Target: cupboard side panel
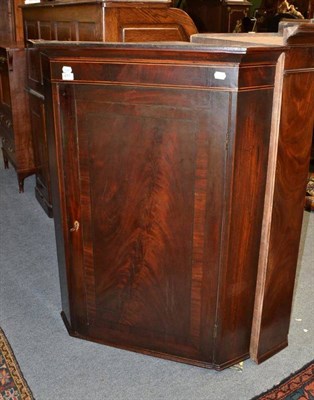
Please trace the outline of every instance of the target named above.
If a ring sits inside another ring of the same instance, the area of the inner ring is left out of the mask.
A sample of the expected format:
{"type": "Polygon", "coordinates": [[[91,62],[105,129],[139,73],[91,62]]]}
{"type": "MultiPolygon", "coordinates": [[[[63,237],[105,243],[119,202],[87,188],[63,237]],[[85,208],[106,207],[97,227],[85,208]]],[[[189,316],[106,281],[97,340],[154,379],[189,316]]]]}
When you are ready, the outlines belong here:
{"type": "Polygon", "coordinates": [[[261,324],[258,351],[254,358],[258,363],[268,358],[281,348],[286,346],[289,327],[300,239],[302,221],[304,209],[304,200],[312,137],[314,116],[313,112],[314,106],[314,72],[308,72],[292,73],[285,74],[284,82],[281,119],[279,137],[274,196],[269,242],[269,248],[266,269],[265,292],[261,318],[261,324]]]}
{"type": "MultiPolygon", "coordinates": [[[[62,315],[67,328],[71,334],[76,335],[79,330],[84,335],[87,326],[86,307],[82,260],[81,256],[82,252],[81,246],[82,240],[81,230],[72,229],[76,220],[80,220],[80,209],[78,201],[79,197],[78,162],[78,156],[76,139],[76,121],[74,95],[74,88],[56,84],[50,85],[46,83],[44,92],[47,104],[45,108],[49,158],[49,166],[51,181],[51,188],[57,249],[62,306],[62,315]]],[[[48,66],[46,57],[42,57],[45,70],[48,66]]],[[[48,69],[45,76],[49,76],[48,69]]]]}
{"type": "Polygon", "coordinates": [[[60,140],[60,108],[56,105],[59,103],[58,85],[51,85],[46,81],[49,77],[49,61],[44,57],[42,57],[43,65],[47,75],[45,79],[46,82],[44,93],[46,100],[47,107],[45,107],[46,126],[47,134],[47,141],[49,153],[49,168],[51,175],[51,189],[54,208],[54,224],[58,262],[58,266],[60,285],[62,311],[67,323],[71,323],[70,291],[69,284],[69,274],[67,268],[66,242],[67,237],[64,233],[64,216],[66,212],[64,201],[64,180],[61,171],[63,170],[62,153],[62,144],[60,140]]]}
{"type": "Polygon", "coordinates": [[[218,304],[217,339],[216,346],[215,363],[223,366],[227,360],[238,360],[249,356],[249,350],[253,311],[262,221],[267,168],[269,139],[270,135],[273,92],[271,89],[242,92],[234,95],[233,106],[237,116],[235,126],[231,128],[229,147],[229,162],[230,166],[227,186],[231,189],[226,195],[228,211],[223,238],[228,249],[222,264],[222,270],[220,280],[220,290],[218,304]]]}

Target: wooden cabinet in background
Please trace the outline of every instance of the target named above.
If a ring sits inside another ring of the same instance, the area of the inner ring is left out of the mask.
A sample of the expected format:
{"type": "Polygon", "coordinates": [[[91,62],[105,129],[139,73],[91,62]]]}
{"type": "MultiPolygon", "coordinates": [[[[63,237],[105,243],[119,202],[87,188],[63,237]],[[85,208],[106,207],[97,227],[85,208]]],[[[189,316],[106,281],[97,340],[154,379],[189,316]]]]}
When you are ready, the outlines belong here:
{"type": "Polygon", "coordinates": [[[26,51],[22,45],[18,46],[10,43],[6,47],[4,43],[0,43],[0,133],[2,145],[2,150],[5,167],[8,168],[10,163],[16,169],[20,193],[23,189],[24,179],[28,176],[34,174],[36,169],[34,161],[32,139],[30,121],[28,96],[25,90],[26,74],[26,51]]]}
{"type": "Polygon", "coordinates": [[[115,0],[88,0],[76,2],[72,0],[64,0],[63,2],[57,1],[44,1],[23,6],[23,16],[25,35],[26,40],[31,39],[39,39],[65,41],[91,41],[114,42],[173,41],[189,41],[190,35],[196,32],[195,25],[186,13],[179,9],[171,8],[171,1],[157,0],[153,1],[115,0]]]}
{"type": "Polygon", "coordinates": [[[23,0],[1,0],[0,5],[0,133],[2,146],[2,150],[5,167],[8,168],[10,163],[15,169],[17,173],[20,193],[23,189],[23,184],[25,177],[35,173],[35,167],[33,155],[32,139],[29,114],[29,108],[28,97],[25,91],[26,75],[26,53],[24,49],[23,34],[22,13],[19,6],[25,3],[23,0]]]}
{"type": "Polygon", "coordinates": [[[53,1],[36,3],[23,6],[23,15],[25,38],[28,48],[28,87],[30,94],[32,124],[33,128],[35,157],[39,169],[36,178],[36,196],[43,208],[49,216],[52,216],[52,202],[50,192],[50,183],[48,163],[48,152],[46,139],[45,124],[43,119],[45,103],[43,93],[41,67],[35,50],[31,48],[30,41],[36,39],[66,41],[132,42],[159,41],[189,41],[190,35],[197,32],[195,25],[189,16],[181,10],[170,7],[172,1],[135,1],[131,0],[119,1],[94,0],[78,1],[69,0],[61,2],[53,1]]]}
{"type": "Polygon", "coordinates": [[[24,0],[0,0],[0,43],[23,42],[23,31],[22,12],[19,6],[24,5],[24,0]]]}
{"type": "Polygon", "coordinates": [[[244,0],[240,1],[224,0],[186,0],[185,5],[185,9],[195,23],[200,32],[232,32],[237,30],[243,18],[249,15],[251,4],[249,1],[244,0]]]}

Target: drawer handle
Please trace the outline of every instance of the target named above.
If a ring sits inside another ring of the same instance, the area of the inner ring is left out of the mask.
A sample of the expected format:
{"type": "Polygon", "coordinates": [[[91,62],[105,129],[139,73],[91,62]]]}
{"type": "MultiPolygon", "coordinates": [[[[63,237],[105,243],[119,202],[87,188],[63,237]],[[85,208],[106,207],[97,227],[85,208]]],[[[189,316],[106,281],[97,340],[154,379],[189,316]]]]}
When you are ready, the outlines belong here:
{"type": "Polygon", "coordinates": [[[10,146],[8,149],[9,152],[12,153],[13,153],[13,149],[14,151],[13,147],[10,146]]]}
{"type": "Polygon", "coordinates": [[[6,125],[9,129],[12,125],[12,122],[9,120],[6,121],[6,125]]]}
{"type": "Polygon", "coordinates": [[[6,142],[6,140],[3,136],[2,138],[2,143],[5,144],[6,142]]]}
{"type": "Polygon", "coordinates": [[[74,221],[73,227],[70,229],[70,232],[77,232],[79,230],[80,224],[78,221],[74,221]]]}
{"type": "Polygon", "coordinates": [[[4,57],[0,57],[0,63],[3,64],[7,62],[7,59],[4,57]]]}

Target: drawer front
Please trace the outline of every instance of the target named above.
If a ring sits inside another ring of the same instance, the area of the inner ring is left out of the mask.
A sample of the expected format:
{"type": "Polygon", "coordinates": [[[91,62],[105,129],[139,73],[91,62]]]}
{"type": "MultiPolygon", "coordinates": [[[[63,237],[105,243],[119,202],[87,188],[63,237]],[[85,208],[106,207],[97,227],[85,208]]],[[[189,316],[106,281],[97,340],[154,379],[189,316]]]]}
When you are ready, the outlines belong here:
{"type": "Polygon", "coordinates": [[[1,136],[5,136],[9,138],[13,141],[14,139],[13,128],[13,124],[12,117],[11,113],[6,110],[2,107],[2,109],[0,106],[0,134],[1,136]]]}
{"type": "MultiPolygon", "coordinates": [[[[1,141],[2,147],[12,162],[13,160],[13,164],[15,164],[15,148],[14,141],[10,138],[9,137],[4,135],[5,136],[2,136],[1,141]]],[[[2,135],[2,131],[1,130],[1,135],[2,135]]]]}

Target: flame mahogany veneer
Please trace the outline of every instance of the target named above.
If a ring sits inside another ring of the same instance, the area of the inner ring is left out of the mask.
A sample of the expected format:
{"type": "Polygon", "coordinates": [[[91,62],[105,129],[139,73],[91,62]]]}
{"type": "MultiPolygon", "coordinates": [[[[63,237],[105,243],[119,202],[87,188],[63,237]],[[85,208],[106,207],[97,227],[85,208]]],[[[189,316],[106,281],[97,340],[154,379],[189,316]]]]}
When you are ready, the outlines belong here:
{"type": "Polygon", "coordinates": [[[45,87],[47,130],[53,202],[61,285],[63,317],[71,335],[119,347],[204,367],[222,369],[250,356],[259,362],[286,346],[296,265],[313,116],[313,26],[301,25],[272,45],[261,42],[241,42],[199,34],[191,39],[199,43],[142,44],[34,43],[40,49],[45,87]],[[64,66],[71,68],[73,76],[61,77],[64,66]]]}

